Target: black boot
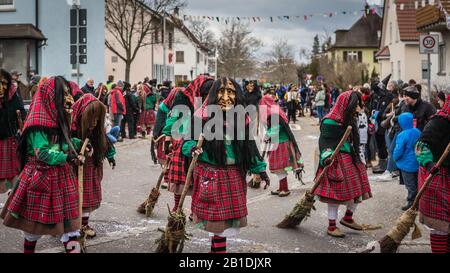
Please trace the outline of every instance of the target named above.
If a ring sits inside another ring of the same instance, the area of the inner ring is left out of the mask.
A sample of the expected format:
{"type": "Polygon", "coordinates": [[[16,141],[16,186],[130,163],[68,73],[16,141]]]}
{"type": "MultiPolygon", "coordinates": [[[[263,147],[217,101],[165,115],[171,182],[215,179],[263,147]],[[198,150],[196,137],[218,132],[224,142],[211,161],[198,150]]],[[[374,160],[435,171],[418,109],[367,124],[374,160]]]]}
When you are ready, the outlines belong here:
{"type": "Polygon", "coordinates": [[[387,168],[387,159],[381,159],[380,158],[379,163],[377,166],[373,167],[373,173],[376,174],[381,174],[385,172],[387,168]]]}

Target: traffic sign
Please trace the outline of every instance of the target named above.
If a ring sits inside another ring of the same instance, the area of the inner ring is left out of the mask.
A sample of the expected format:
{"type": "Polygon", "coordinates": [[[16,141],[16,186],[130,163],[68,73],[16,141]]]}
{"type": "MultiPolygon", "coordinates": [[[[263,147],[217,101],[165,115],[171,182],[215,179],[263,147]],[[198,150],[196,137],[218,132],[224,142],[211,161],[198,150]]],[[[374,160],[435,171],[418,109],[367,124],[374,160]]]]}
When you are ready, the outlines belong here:
{"type": "Polygon", "coordinates": [[[420,35],[420,54],[438,54],[439,44],[439,35],[432,35],[426,34],[424,35],[420,35]]]}

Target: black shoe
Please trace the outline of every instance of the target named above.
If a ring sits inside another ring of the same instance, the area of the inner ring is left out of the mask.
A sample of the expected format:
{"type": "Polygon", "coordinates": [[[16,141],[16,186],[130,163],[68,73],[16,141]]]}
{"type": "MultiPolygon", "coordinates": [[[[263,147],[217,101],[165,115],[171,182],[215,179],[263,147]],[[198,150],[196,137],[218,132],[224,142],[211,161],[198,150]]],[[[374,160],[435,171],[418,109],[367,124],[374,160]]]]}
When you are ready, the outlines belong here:
{"type": "Polygon", "coordinates": [[[404,206],[401,208],[403,211],[406,211],[411,208],[412,204],[408,204],[404,206]]]}

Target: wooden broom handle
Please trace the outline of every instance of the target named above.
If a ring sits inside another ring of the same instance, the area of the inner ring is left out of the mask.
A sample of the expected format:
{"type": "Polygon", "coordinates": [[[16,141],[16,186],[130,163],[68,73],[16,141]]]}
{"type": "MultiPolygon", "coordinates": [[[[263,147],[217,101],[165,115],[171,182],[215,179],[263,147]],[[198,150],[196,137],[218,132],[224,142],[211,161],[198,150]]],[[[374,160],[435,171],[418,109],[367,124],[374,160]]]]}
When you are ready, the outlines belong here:
{"type": "MultiPolygon", "coordinates": [[[[333,161],[334,161],[338,154],[339,154],[340,150],[347,140],[352,131],[352,126],[348,126],[343,136],[330,158],[332,162],[333,161]]],[[[327,170],[331,165],[332,164],[325,166],[320,175],[315,179],[314,183],[315,183],[313,187],[310,192],[311,192],[312,195],[314,192],[320,184],[321,181],[327,170]]]]}
{"type": "MultiPolygon", "coordinates": [[[[434,175],[430,173],[427,177],[422,187],[416,196],[416,197],[414,200],[412,207],[412,209],[417,210],[420,199],[426,189],[432,181],[435,175],[434,175]]],[[[449,143],[446,148],[444,152],[435,166],[437,168],[441,167],[441,166],[447,157],[450,152],[450,143],[449,143]]]]}
{"type": "MultiPolygon", "coordinates": [[[[83,186],[84,180],[84,167],[85,166],[82,165],[78,166],[78,182],[79,200],[80,226],[80,230],[82,227],[82,216],[83,200],[84,184],[83,186]]],[[[84,155],[85,151],[90,140],[88,139],[90,138],[86,138],[82,146],[80,153],[80,155],[84,155]]]]}
{"type": "MultiPolygon", "coordinates": [[[[186,180],[180,200],[178,210],[177,208],[177,213],[180,214],[182,209],[185,197],[189,189],[192,176],[193,170],[198,160],[199,155],[195,155],[192,160],[190,164],[186,178],[186,180]]],[[[201,148],[203,144],[204,138],[203,134],[201,134],[197,143],[197,149],[201,148]]]]}
{"type": "Polygon", "coordinates": [[[20,132],[22,133],[24,125],[23,122],[21,114],[21,111],[20,110],[16,110],[17,119],[19,127],[20,132]]]}

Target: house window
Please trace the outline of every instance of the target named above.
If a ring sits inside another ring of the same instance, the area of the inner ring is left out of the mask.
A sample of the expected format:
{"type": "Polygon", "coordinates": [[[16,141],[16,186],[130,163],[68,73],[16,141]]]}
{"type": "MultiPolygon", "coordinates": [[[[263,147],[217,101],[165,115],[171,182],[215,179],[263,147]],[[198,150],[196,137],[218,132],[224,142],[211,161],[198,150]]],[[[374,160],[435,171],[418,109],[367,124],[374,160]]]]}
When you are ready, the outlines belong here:
{"type": "Polygon", "coordinates": [[[173,33],[171,32],[169,32],[168,37],[169,35],[168,39],[169,37],[169,49],[172,49],[173,47],[173,33]]]}
{"type": "Polygon", "coordinates": [[[389,27],[389,36],[390,38],[389,43],[392,44],[393,38],[393,29],[392,22],[390,22],[389,27]]]}
{"type": "Polygon", "coordinates": [[[184,57],[184,51],[176,51],[176,63],[183,63],[185,62],[184,57]]]}
{"type": "Polygon", "coordinates": [[[401,75],[401,61],[399,61],[397,62],[398,72],[397,70],[398,75],[397,79],[401,79],[402,78],[401,75]]]}
{"type": "Polygon", "coordinates": [[[5,11],[14,10],[15,6],[14,0],[0,0],[0,11],[5,11]]]}
{"type": "Polygon", "coordinates": [[[118,61],[118,56],[112,56],[111,61],[113,63],[117,63],[118,61]]]}
{"type": "Polygon", "coordinates": [[[196,62],[199,63],[200,63],[200,54],[197,50],[196,55],[196,62]]]}
{"type": "Polygon", "coordinates": [[[445,76],[446,68],[446,54],[445,45],[440,45],[439,48],[439,74],[444,74],[445,76]]]}
{"type": "Polygon", "coordinates": [[[159,44],[159,33],[160,32],[156,31],[154,33],[153,39],[153,43],[157,44],[158,42],[159,44]]]}
{"type": "Polygon", "coordinates": [[[394,73],[394,62],[391,62],[391,74],[393,77],[394,73]]]}
{"type": "Polygon", "coordinates": [[[343,58],[344,56],[344,62],[362,62],[362,51],[344,51],[343,58]]]}

